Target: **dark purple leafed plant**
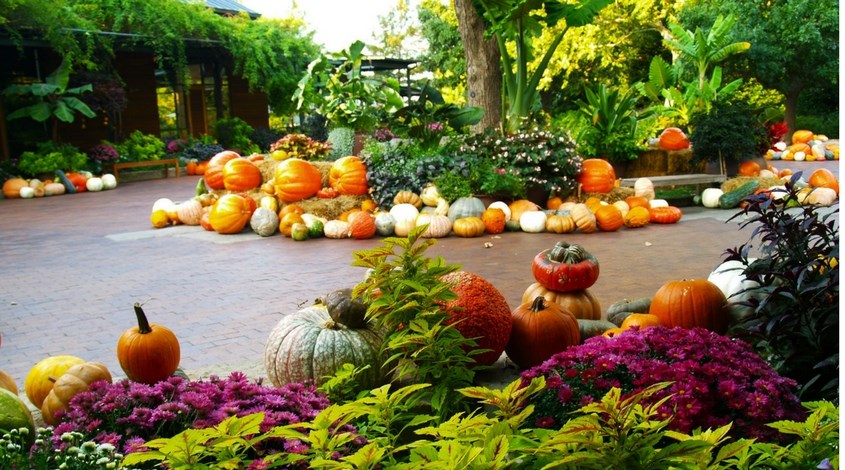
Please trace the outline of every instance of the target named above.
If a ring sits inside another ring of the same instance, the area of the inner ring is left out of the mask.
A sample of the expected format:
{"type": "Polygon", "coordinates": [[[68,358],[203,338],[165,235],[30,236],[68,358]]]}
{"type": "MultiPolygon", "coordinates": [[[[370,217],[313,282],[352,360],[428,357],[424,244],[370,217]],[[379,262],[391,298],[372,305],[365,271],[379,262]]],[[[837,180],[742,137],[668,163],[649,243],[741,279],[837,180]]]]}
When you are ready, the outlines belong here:
{"type": "Polygon", "coordinates": [[[95,145],[87,152],[90,159],[101,163],[108,163],[116,161],[120,156],[117,150],[111,145],[103,143],[95,145]]]}
{"type": "Polygon", "coordinates": [[[660,409],[660,419],[673,418],[668,428],[686,433],[698,428],[715,428],[732,422],[731,435],[735,437],[753,437],[768,441],[779,439],[779,432],[765,424],[780,420],[803,420],[803,409],[796,395],[796,381],[779,376],[766,361],[752,351],[747,343],[722,336],[701,328],[688,329],[680,328],[653,327],[640,330],[627,330],[613,338],[597,337],[557,354],[542,364],[524,372],[522,378],[525,383],[538,376],[545,376],[547,387],[535,402],[534,425],[545,428],[558,428],[571,418],[571,413],[586,404],[600,399],[613,387],[620,387],[623,394],[632,394],[658,382],[674,382],[671,386],[650,397],[647,402],[654,403],[669,395],[673,395],[660,409]]]}
{"type": "Polygon", "coordinates": [[[213,376],[203,381],[191,381],[175,376],[152,386],[125,380],[112,384],[103,381],[92,384],[88,391],[74,396],[53,435],[60,436],[65,432],[76,431],[83,433],[85,439],[103,443],[109,443],[127,453],[151,439],[171,437],[186,429],[211,427],[232,416],[242,416],[262,411],[266,414],[260,430],[264,433],[275,426],[310,420],[330,404],[329,400],[312,385],[296,383],[277,388],[251,383],[244,374],[235,371],[226,380],[213,376]]]}

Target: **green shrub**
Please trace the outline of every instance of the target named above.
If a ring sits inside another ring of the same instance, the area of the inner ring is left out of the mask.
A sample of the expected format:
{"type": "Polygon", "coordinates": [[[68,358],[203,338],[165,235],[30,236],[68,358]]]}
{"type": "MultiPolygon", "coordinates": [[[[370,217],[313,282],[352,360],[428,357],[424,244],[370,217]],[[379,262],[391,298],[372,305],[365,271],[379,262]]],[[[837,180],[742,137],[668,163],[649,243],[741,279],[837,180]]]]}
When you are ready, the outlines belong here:
{"type": "Polygon", "coordinates": [[[52,173],[56,170],[71,171],[78,171],[84,169],[88,163],[88,156],[72,145],[68,144],[57,144],[51,141],[38,143],[36,151],[27,151],[22,154],[18,163],[17,168],[20,173],[27,176],[33,177],[47,173],[52,173]]]}
{"type": "Polygon", "coordinates": [[[690,123],[692,130],[689,138],[693,149],[693,160],[700,162],[739,161],[763,155],[768,145],[768,132],[758,115],[758,111],[743,102],[715,102],[710,112],[698,114],[693,117],[690,123]]]}
{"type": "Polygon", "coordinates": [[[219,144],[225,149],[232,150],[236,150],[243,155],[247,155],[261,151],[259,147],[250,139],[255,129],[242,119],[236,117],[217,120],[215,127],[215,135],[219,144]]]}
{"type": "Polygon", "coordinates": [[[164,142],[159,138],[153,135],[145,134],[138,129],[130,134],[128,138],[115,146],[120,153],[119,162],[146,161],[160,160],[166,155],[166,148],[164,142]]]}
{"type": "Polygon", "coordinates": [[[806,129],[810,130],[816,134],[820,134],[825,135],[831,138],[837,138],[839,135],[839,113],[832,113],[824,115],[800,115],[796,116],[795,123],[796,130],[806,129]]]}

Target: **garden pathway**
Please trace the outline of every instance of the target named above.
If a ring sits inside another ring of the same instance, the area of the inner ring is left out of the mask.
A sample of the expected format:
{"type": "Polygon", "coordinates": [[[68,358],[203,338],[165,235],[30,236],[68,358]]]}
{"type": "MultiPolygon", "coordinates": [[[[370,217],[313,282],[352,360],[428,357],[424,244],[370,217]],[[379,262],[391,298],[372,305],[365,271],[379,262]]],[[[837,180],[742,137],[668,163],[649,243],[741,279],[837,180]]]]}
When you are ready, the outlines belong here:
{"type": "MultiPolygon", "coordinates": [[[[358,241],[321,239],[298,243],[278,235],[263,239],[251,233],[220,235],[194,227],[179,226],[156,230],[149,228],[149,211],[156,198],[167,197],[177,201],[191,197],[198,177],[182,177],[124,184],[111,191],[27,200],[0,200],[0,248],[6,261],[0,277],[0,368],[10,374],[22,389],[29,368],[46,356],[68,354],[105,363],[115,376],[122,376],[115,353],[117,339],[124,330],[134,325],[133,302],[142,302],[151,322],[167,325],[177,334],[182,346],[182,368],[195,378],[212,372],[222,376],[233,370],[247,371],[252,376],[261,376],[264,341],[280,316],[294,311],[332,289],[350,287],[362,276],[362,269],[350,266],[354,250],[378,246],[379,239],[358,241]]],[[[524,289],[533,282],[530,265],[535,254],[562,239],[585,246],[601,262],[601,276],[591,290],[604,308],[617,300],[651,295],[666,281],[683,278],[704,278],[720,263],[724,250],[746,242],[751,230],[739,230],[736,222],[725,222],[734,212],[690,207],[679,224],[605,233],[567,235],[514,233],[470,239],[451,237],[439,240],[428,255],[438,255],[488,279],[503,293],[511,308],[517,307],[524,289]]],[[[825,166],[838,173],[838,162],[793,164],[789,165],[803,170],[825,166]]]]}

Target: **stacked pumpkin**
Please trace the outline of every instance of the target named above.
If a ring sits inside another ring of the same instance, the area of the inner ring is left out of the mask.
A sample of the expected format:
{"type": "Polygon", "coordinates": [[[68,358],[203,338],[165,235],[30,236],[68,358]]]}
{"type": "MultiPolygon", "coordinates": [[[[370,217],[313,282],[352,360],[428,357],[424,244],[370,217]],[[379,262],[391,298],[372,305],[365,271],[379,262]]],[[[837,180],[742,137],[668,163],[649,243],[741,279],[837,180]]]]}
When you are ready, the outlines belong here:
{"type": "Polygon", "coordinates": [[[599,264],[596,258],[580,245],[569,244],[561,241],[553,247],[537,254],[532,263],[532,271],[535,281],[523,293],[521,306],[513,311],[513,327],[510,341],[506,350],[509,358],[524,369],[539,364],[552,355],[572,345],[580,343],[582,339],[595,334],[591,330],[610,327],[601,321],[602,312],[599,301],[587,290],[597,281],[599,274],[599,264]]]}

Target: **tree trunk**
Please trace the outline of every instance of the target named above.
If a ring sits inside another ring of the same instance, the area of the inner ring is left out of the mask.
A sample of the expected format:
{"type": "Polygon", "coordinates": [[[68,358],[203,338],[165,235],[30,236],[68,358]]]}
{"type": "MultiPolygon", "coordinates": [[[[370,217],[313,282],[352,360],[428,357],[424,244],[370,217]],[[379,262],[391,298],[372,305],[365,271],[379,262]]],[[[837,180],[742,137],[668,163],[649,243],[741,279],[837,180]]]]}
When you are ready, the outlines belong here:
{"type": "Polygon", "coordinates": [[[472,127],[472,132],[477,133],[490,128],[497,128],[501,127],[502,101],[502,77],[499,50],[496,40],[492,38],[485,38],[484,33],[486,26],[483,19],[474,8],[471,0],[453,0],[458,20],[458,27],[465,52],[467,83],[468,105],[482,108],[485,112],[484,116],[478,124],[472,127]]]}
{"type": "Polygon", "coordinates": [[[796,129],[795,127],[796,111],[800,94],[804,87],[802,84],[793,82],[789,87],[785,94],[785,108],[784,119],[787,126],[787,134],[783,137],[783,141],[789,143],[791,142],[791,137],[796,129]]]}

